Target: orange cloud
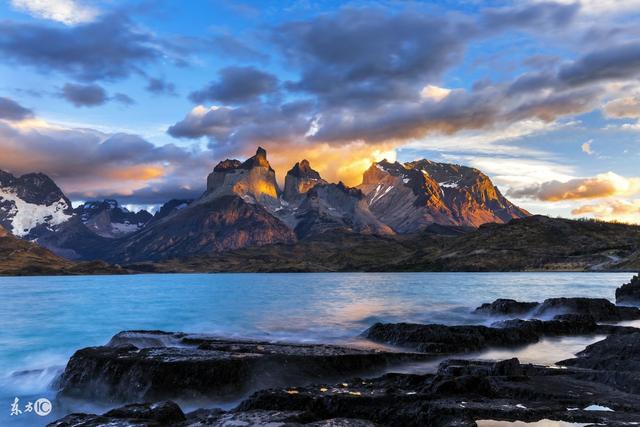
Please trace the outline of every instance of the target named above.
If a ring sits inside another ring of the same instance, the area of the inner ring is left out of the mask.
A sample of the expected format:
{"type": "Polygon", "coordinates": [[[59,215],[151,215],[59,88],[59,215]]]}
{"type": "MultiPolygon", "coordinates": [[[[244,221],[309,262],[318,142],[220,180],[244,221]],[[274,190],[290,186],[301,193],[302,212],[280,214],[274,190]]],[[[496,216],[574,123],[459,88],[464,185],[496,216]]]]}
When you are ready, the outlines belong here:
{"type": "Polygon", "coordinates": [[[592,217],[608,221],[616,221],[640,224],[640,200],[627,201],[625,200],[609,200],[601,203],[585,205],[572,210],[571,213],[575,216],[592,216],[592,217]]]}
{"type": "Polygon", "coordinates": [[[525,197],[554,202],[566,200],[589,199],[595,199],[616,196],[631,196],[640,193],[640,178],[636,177],[628,178],[618,175],[612,172],[609,172],[604,174],[600,174],[595,177],[587,178],[573,179],[566,182],[554,181],[550,181],[519,189],[514,189],[509,191],[509,195],[520,198],[525,197]]]}
{"type": "Polygon", "coordinates": [[[107,171],[106,172],[107,177],[112,179],[130,181],[145,181],[159,178],[164,175],[164,169],[158,166],[136,165],[135,166],[123,167],[107,171]]]}
{"type": "MultiPolygon", "coordinates": [[[[285,175],[295,163],[305,159],[309,160],[311,167],[318,171],[324,179],[330,182],[336,182],[341,181],[350,186],[361,184],[363,172],[370,167],[373,162],[385,159],[392,161],[396,160],[395,144],[380,144],[373,146],[360,141],[348,144],[337,146],[319,143],[311,145],[272,143],[263,145],[268,153],[269,162],[275,171],[279,182],[282,186],[285,175]]],[[[246,153],[246,155],[253,155],[253,153],[246,153]]]]}

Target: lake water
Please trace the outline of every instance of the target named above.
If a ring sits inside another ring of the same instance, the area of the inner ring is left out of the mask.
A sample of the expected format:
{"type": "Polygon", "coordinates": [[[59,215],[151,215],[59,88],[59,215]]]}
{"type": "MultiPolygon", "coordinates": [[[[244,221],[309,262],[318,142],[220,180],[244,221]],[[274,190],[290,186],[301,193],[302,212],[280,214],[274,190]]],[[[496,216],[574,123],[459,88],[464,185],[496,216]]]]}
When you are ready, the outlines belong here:
{"type": "MultiPolygon", "coordinates": [[[[77,348],[105,344],[118,331],[130,329],[158,329],[171,331],[204,332],[225,337],[257,338],[277,341],[326,342],[363,345],[357,336],[375,322],[406,322],[454,324],[477,323],[485,321],[470,314],[471,310],[482,303],[502,298],[537,301],[552,297],[573,296],[614,298],[614,289],[632,278],[630,273],[325,273],[321,274],[214,274],[0,278],[0,425],[17,426],[43,425],[68,411],[82,408],[57,408],[46,418],[31,413],[10,417],[11,403],[19,397],[21,406],[40,397],[54,398],[49,384],[77,348]]],[[[527,362],[550,363],[568,357],[598,337],[549,340],[517,350],[516,354],[527,362]]],[[[497,350],[484,353],[479,357],[509,357],[515,352],[497,350]]],[[[421,370],[424,366],[403,368],[421,370]]]]}

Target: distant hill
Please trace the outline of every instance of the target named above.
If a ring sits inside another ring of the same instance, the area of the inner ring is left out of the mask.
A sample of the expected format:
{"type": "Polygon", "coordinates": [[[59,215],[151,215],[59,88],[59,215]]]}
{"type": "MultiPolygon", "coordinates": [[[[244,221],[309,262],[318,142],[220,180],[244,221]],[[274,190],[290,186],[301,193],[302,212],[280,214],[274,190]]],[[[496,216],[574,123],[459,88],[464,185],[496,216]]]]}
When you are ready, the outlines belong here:
{"type": "Polygon", "coordinates": [[[431,227],[418,234],[387,236],[366,235],[336,231],[320,234],[294,244],[280,244],[240,249],[213,256],[169,260],[159,263],[141,263],[129,267],[143,271],[176,272],[250,271],[263,272],[290,271],[546,271],[595,271],[638,270],[640,255],[640,226],[590,221],[583,221],[534,216],[522,219],[515,219],[506,224],[490,224],[471,231],[454,227],[431,227]]]}
{"type": "Polygon", "coordinates": [[[34,243],[19,239],[8,232],[0,225],[0,275],[10,275],[14,276],[29,275],[66,275],[89,274],[120,274],[128,272],[121,268],[112,266],[100,261],[78,263],[65,259],[34,243]]]}

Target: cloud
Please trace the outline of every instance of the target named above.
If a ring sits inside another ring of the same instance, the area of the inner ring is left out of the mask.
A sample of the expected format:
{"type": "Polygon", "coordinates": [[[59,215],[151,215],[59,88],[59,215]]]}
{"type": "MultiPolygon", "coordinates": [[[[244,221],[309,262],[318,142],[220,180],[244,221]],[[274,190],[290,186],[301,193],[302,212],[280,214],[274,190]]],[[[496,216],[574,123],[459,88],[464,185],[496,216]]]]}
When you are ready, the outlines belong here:
{"type": "Polygon", "coordinates": [[[606,198],[616,196],[632,196],[640,193],[640,177],[635,177],[627,178],[616,174],[612,172],[608,172],[589,178],[582,178],[574,179],[564,182],[554,180],[521,188],[511,189],[508,193],[509,196],[520,198],[529,198],[553,202],[567,200],[590,199],[606,198]]]}
{"type": "Polygon", "coordinates": [[[67,83],[62,89],[60,95],[75,106],[78,107],[94,107],[103,105],[112,100],[127,106],[133,105],[135,102],[132,98],[125,94],[121,93],[116,93],[110,98],[104,88],[96,84],[91,84],[85,85],[81,84],[67,83]]]}
{"type": "Polygon", "coordinates": [[[606,117],[620,119],[625,118],[640,119],[640,96],[633,96],[631,97],[626,97],[615,99],[607,103],[602,107],[606,117]]]}
{"type": "Polygon", "coordinates": [[[211,83],[204,88],[190,94],[190,99],[198,104],[207,101],[221,102],[227,104],[235,104],[253,101],[264,95],[274,93],[278,88],[278,80],[274,75],[259,70],[253,67],[242,67],[235,66],[224,68],[218,71],[219,79],[211,83]]]}
{"type": "Polygon", "coordinates": [[[581,147],[582,152],[583,152],[589,155],[593,155],[594,153],[591,146],[592,146],[593,140],[588,140],[588,141],[582,144],[581,147]]]}
{"type": "Polygon", "coordinates": [[[106,133],[87,128],[74,128],[36,120],[28,120],[21,122],[0,122],[0,151],[2,155],[2,168],[16,174],[42,172],[51,176],[72,199],[83,200],[112,196],[133,203],[163,203],[169,194],[176,195],[184,188],[189,196],[204,190],[206,178],[213,165],[213,156],[210,150],[186,149],[172,144],[157,146],[136,135],[123,133],[106,133]],[[159,188],[167,190],[166,194],[152,190],[159,188]]]}
{"type": "Polygon", "coordinates": [[[176,95],[175,88],[174,84],[163,79],[157,78],[148,78],[148,84],[145,89],[150,92],[156,94],[165,94],[169,95],[174,96],[176,95]]]}
{"type": "Polygon", "coordinates": [[[24,120],[33,116],[33,112],[29,109],[22,106],[16,102],[8,98],[0,97],[0,119],[16,121],[24,120]]]}
{"type": "Polygon", "coordinates": [[[117,93],[113,95],[112,99],[122,104],[127,106],[135,104],[135,100],[128,96],[128,95],[121,93],[117,93]]]}
{"type": "Polygon", "coordinates": [[[31,66],[44,73],[55,71],[76,79],[89,82],[99,80],[115,80],[125,78],[134,73],[145,74],[144,67],[170,54],[167,49],[163,49],[166,43],[153,34],[136,27],[131,20],[122,13],[101,16],[97,21],[70,27],[62,27],[39,23],[29,23],[10,21],[0,21],[0,49],[5,61],[31,66]]]}
{"type": "Polygon", "coordinates": [[[11,0],[11,3],[14,8],[24,11],[35,17],[61,22],[67,25],[72,25],[91,22],[99,15],[100,11],[97,9],[77,0],[57,0],[53,1],[47,0],[11,0]]]}
{"type": "Polygon", "coordinates": [[[572,210],[571,214],[575,216],[591,216],[595,218],[607,221],[617,221],[631,223],[640,224],[640,200],[631,200],[633,201],[615,199],[601,202],[602,203],[584,205],[572,210]]]}
{"type": "Polygon", "coordinates": [[[62,96],[68,101],[77,107],[89,107],[103,105],[109,100],[105,90],[100,86],[95,84],[83,85],[68,83],[62,88],[62,96]]]}

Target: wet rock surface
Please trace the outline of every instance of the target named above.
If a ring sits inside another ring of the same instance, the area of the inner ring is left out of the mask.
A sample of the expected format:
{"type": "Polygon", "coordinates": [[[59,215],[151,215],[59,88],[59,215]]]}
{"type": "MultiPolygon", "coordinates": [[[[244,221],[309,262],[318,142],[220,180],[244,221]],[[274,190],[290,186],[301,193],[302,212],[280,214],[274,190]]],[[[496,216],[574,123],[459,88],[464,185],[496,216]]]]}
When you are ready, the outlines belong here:
{"type": "Polygon", "coordinates": [[[76,352],[69,361],[59,381],[60,396],[89,398],[118,402],[175,398],[233,398],[249,391],[261,388],[289,384],[298,384],[324,378],[339,378],[359,373],[372,372],[403,361],[425,360],[427,355],[366,350],[327,345],[276,344],[265,342],[222,340],[202,335],[175,334],[158,331],[129,331],[118,334],[105,346],[85,348],[76,352]]]}
{"type": "Polygon", "coordinates": [[[479,325],[450,326],[435,324],[411,324],[407,323],[391,324],[377,323],[364,332],[363,336],[375,342],[398,346],[426,353],[447,354],[465,353],[477,351],[493,347],[513,347],[537,342],[542,338],[548,336],[564,336],[610,334],[620,334],[634,332],[635,328],[612,325],[600,325],[590,315],[559,315],[552,320],[544,321],[536,319],[529,320],[515,319],[494,322],[491,327],[479,325]]]}
{"type": "Polygon", "coordinates": [[[530,312],[540,304],[537,302],[521,302],[511,299],[498,299],[491,303],[486,303],[475,309],[474,313],[490,315],[522,315],[530,312]]]}
{"type": "Polygon", "coordinates": [[[640,309],[633,307],[618,306],[603,298],[550,298],[541,303],[535,302],[520,302],[510,299],[498,299],[491,303],[483,304],[473,312],[477,314],[504,316],[514,316],[541,317],[546,318],[566,314],[574,314],[589,315],[597,322],[611,322],[640,319],[640,309]]]}
{"type": "Polygon", "coordinates": [[[635,275],[629,283],[623,285],[616,290],[616,301],[618,304],[623,303],[636,304],[640,305],[640,275],[635,275]]]}
{"type": "Polygon", "coordinates": [[[551,320],[502,319],[491,326],[455,326],[408,324],[376,324],[362,334],[369,339],[419,351],[423,353],[393,353],[325,345],[302,345],[223,340],[211,336],[157,331],[126,331],[115,335],[107,345],[80,350],[71,359],[60,381],[60,397],[100,398],[115,401],[151,401],[172,396],[222,399],[252,390],[257,390],[232,410],[212,408],[183,413],[179,406],[170,401],[130,404],[101,414],[72,414],[51,424],[55,427],[140,426],[330,426],[359,427],[382,426],[476,426],[479,420],[536,422],[543,419],[591,425],[626,426],[640,422],[640,329],[597,323],[605,319],[633,317],[635,312],[591,299],[548,299],[532,308],[512,300],[501,300],[485,305],[487,314],[513,314],[513,310],[540,310],[550,316],[560,310],[551,320]],[[574,358],[549,366],[522,364],[516,358],[499,361],[447,360],[441,363],[435,373],[420,374],[390,373],[374,378],[357,378],[363,373],[405,361],[428,360],[444,355],[463,354],[492,347],[513,347],[536,342],[545,336],[608,335],[605,339],[589,346],[574,358]]]}

